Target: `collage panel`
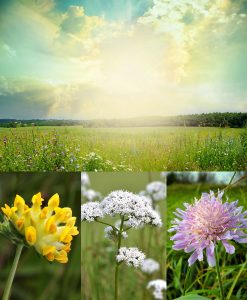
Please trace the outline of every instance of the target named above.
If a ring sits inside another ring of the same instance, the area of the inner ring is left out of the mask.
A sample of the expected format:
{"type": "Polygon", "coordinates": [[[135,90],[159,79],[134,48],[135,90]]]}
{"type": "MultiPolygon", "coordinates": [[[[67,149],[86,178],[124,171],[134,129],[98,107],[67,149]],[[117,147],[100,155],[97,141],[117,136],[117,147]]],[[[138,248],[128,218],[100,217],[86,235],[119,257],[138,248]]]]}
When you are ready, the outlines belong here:
{"type": "Polygon", "coordinates": [[[82,220],[81,231],[82,289],[82,300],[110,300],[143,299],[150,300],[155,298],[160,299],[166,299],[166,229],[166,173],[144,172],[139,173],[127,172],[110,173],[112,172],[94,173],[82,173],[82,197],[81,216],[82,220]]]}
{"type": "Polygon", "coordinates": [[[80,173],[0,173],[0,180],[0,279],[0,299],[5,300],[58,300],[77,300],[81,299],[80,240],[80,198],[81,192],[80,181],[80,173]]]}
{"type": "Polygon", "coordinates": [[[247,236],[246,232],[247,226],[247,174],[243,172],[172,172],[167,175],[167,219],[168,237],[166,246],[167,250],[167,300],[178,299],[183,300],[224,299],[228,300],[247,299],[247,288],[246,281],[247,271],[246,250],[247,236]]]}

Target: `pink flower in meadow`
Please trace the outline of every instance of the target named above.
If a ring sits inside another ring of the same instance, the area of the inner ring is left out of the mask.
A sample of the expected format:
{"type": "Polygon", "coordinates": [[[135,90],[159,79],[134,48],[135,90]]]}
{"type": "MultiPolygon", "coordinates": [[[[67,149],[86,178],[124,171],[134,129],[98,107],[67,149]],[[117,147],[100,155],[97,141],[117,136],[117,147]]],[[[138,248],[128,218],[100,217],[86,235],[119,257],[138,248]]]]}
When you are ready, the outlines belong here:
{"type": "Polygon", "coordinates": [[[174,241],[173,250],[183,250],[187,253],[193,252],[188,261],[189,265],[192,265],[196,260],[203,261],[203,250],[206,249],[207,260],[210,266],[215,266],[215,255],[214,250],[217,242],[221,241],[226,250],[227,253],[233,254],[235,250],[234,246],[228,242],[231,240],[241,243],[247,243],[247,235],[242,229],[247,227],[247,211],[242,212],[243,207],[237,207],[238,201],[222,203],[223,192],[218,192],[217,197],[211,190],[210,194],[204,192],[199,200],[195,199],[193,204],[184,203],[185,210],[178,209],[174,214],[178,217],[173,220],[172,224],[174,224],[169,231],[177,233],[170,239],[174,241]]]}

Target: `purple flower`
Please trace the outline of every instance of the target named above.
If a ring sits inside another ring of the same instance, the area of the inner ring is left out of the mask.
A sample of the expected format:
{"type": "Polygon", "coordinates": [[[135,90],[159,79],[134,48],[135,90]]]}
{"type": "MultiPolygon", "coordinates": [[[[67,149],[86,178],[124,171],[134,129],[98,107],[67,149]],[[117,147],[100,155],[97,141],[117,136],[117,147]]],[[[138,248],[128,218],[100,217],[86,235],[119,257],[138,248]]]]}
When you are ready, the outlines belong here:
{"type": "Polygon", "coordinates": [[[221,241],[226,250],[227,253],[233,254],[235,250],[234,246],[229,243],[229,240],[233,240],[240,243],[247,243],[247,235],[242,229],[247,227],[247,211],[242,213],[243,207],[237,207],[238,201],[232,202],[231,203],[227,202],[223,203],[222,200],[223,192],[218,192],[217,197],[211,190],[210,194],[204,192],[199,200],[195,199],[194,204],[190,205],[187,203],[184,204],[186,210],[177,209],[174,214],[178,217],[172,221],[173,226],[169,231],[171,232],[176,231],[175,235],[170,239],[174,241],[173,250],[183,250],[187,253],[193,252],[188,261],[190,267],[196,260],[203,261],[203,250],[206,249],[206,254],[209,266],[215,266],[215,258],[214,249],[217,241],[221,241]]]}

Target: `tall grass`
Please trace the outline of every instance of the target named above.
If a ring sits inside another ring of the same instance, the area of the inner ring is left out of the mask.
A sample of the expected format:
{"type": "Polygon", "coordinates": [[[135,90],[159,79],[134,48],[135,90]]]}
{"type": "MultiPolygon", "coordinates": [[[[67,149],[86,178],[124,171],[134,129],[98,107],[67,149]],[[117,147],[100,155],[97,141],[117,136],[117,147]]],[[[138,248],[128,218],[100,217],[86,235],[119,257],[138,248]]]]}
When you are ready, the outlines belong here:
{"type": "Polygon", "coordinates": [[[132,171],[165,170],[237,170],[246,170],[247,166],[247,138],[246,129],[212,128],[180,128],[176,127],[152,128],[109,128],[93,129],[77,126],[73,127],[44,127],[30,128],[0,129],[0,171],[81,171],[132,171]]]}

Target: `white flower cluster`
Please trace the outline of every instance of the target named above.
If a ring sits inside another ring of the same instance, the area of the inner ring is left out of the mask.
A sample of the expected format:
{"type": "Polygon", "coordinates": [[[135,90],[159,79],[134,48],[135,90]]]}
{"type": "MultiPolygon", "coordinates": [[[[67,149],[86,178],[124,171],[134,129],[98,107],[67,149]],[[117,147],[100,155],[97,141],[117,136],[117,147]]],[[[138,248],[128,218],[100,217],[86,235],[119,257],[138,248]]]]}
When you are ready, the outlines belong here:
{"type": "Polygon", "coordinates": [[[132,247],[132,248],[121,247],[116,257],[116,259],[118,263],[123,262],[129,266],[132,266],[136,268],[141,266],[146,255],[137,248],[132,247]]]}
{"type": "Polygon", "coordinates": [[[124,216],[128,219],[128,224],[130,227],[137,228],[145,224],[150,224],[156,226],[161,226],[162,222],[160,217],[158,213],[153,209],[146,198],[126,191],[118,190],[120,191],[114,191],[107,196],[101,203],[100,205],[104,215],[108,215],[112,216],[119,215],[124,216]]]}
{"type": "Polygon", "coordinates": [[[90,186],[90,180],[88,174],[86,172],[82,172],[81,175],[81,185],[82,187],[89,186],[90,186]]]}
{"type": "Polygon", "coordinates": [[[155,299],[162,300],[163,298],[163,290],[165,290],[167,289],[167,285],[165,280],[160,279],[156,279],[149,282],[147,286],[148,289],[153,288],[153,295],[155,299]]]}
{"type": "Polygon", "coordinates": [[[151,196],[154,201],[158,201],[163,200],[166,198],[166,184],[162,183],[164,182],[157,181],[156,181],[149,183],[146,187],[147,193],[151,196]]]}
{"type": "Polygon", "coordinates": [[[103,213],[100,207],[100,203],[98,202],[89,202],[87,203],[82,205],[81,208],[81,220],[84,221],[92,222],[93,221],[97,218],[101,218],[103,217],[103,213]]]}
{"type": "Polygon", "coordinates": [[[147,274],[151,274],[157,271],[159,271],[160,267],[159,263],[153,259],[149,258],[148,258],[144,260],[141,267],[142,272],[143,272],[147,274]]]}
{"type": "MultiPolygon", "coordinates": [[[[108,226],[104,229],[105,234],[105,238],[107,238],[114,241],[116,240],[118,236],[118,232],[117,231],[112,228],[114,227],[108,226]]],[[[128,235],[127,232],[123,231],[122,234],[122,238],[125,239],[129,236],[128,235]]]]}
{"type": "Polygon", "coordinates": [[[82,196],[88,201],[100,201],[102,197],[100,193],[92,189],[89,189],[82,191],[82,196]]]}

